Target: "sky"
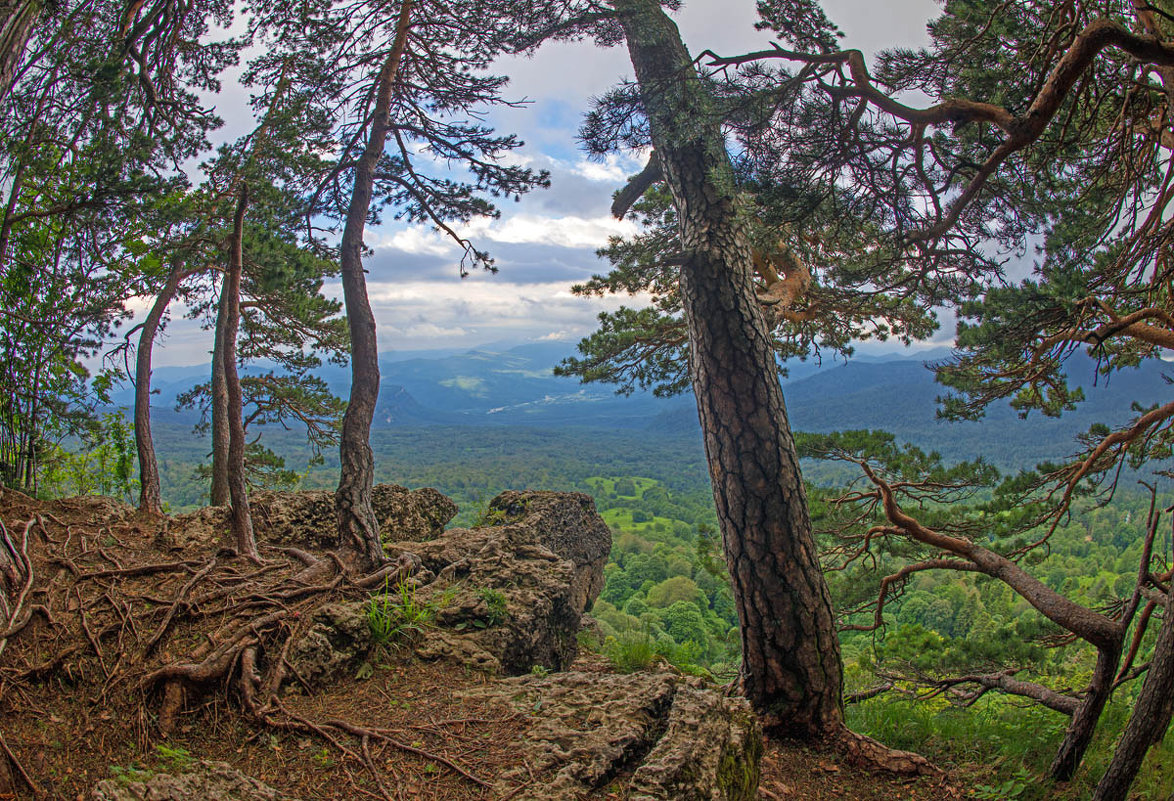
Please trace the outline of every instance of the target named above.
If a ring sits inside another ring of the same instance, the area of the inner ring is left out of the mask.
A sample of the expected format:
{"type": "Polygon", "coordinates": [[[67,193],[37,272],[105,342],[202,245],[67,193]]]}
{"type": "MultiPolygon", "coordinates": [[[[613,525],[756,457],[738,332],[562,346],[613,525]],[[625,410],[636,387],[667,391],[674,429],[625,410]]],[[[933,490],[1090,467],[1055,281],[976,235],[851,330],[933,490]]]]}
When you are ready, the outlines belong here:
{"type": "MultiPolygon", "coordinates": [[[[577,146],[576,131],[591,100],[633,72],[623,48],[601,49],[589,43],[550,43],[532,57],[502,59],[495,69],[511,78],[507,97],[529,101],[521,108],[495,111],[491,119],[499,131],[517,133],[526,143],[515,155],[528,166],[551,171],[552,188],[529,193],[519,203],[505,202],[500,220],[478,220],[462,231],[496,259],[497,274],[477,273],[460,279],[460,251],[439,234],[423,226],[409,226],[389,220],[367,230],[366,243],[374,252],[366,260],[369,293],[376,320],[381,352],[555,340],[572,344],[593,331],[599,311],[640,303],[639,298],[578,298],[569,288],[608,267],[594,253],[612,235],[634,232],[631,222],[613,220],[608,211],[613,193],[644,166],[639,154],[617,155],[600,162],[588,160],[577,146]]],[[[938,11],[934,0],[823,0],[827,13],[845,32],[844,44],[871,53],[888,46],[914,46],[926,43],[925,23],[938,11]]],[[[737,53],[769,46],[769,36],[753,28],[757,18],[753,0],[688,0],[675,17],[691,52],[737,53]]],[[[202,364],[209,360],[210,334],[177,312],[153,359],[157,366],[202,364]]],[[[244,92],[227,91],[217,100],[219,114],[230,121],[244,119],[244,92]]],[[[326,285],[327,294],[342,297],[337,282],[326,285]]],[[[953,333],[944,329],[936,344],[953,333]]]]}

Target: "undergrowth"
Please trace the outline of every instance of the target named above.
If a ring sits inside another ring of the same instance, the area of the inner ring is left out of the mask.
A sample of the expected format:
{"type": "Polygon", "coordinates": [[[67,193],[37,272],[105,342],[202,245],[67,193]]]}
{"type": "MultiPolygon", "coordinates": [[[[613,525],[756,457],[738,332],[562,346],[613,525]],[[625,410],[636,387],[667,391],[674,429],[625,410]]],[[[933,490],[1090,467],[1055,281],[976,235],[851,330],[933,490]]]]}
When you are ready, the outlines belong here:
{"type": "Polygon", "coordinates": [[[691,640],[679,646],[670,640],[654,638],[649,632],[629,630],[607,638],[598,650],[609,659],[617,670],[624,673],[629,673],[647,669],[657,661],[668,663],[681,672],[690,675],[712,678],[712,674],[698,663],[703,649],[691,640]]]}
{"type": "Polygon", "coordinates": [[[409,639],[423,632],[435,617],[436,608],[434,604],[417,600],[415,583],[400,581],[392,589],[386,580],[382,592],[371,597],[366,609],[366,618],[373,639],[377,647],[385,647],[402,640],[409,639]]]}
{"type": "MultiPolygon", "coordinates": [[[[1071,782],[1057,783],[1047,778],[1048,767],[1063,736],[1068,719],[1058,713],[1002,696],[990,695],[969,708],[959,708],[939,699],[922,701],[885,695],[847,708],[848,724],[855,731],[875,738],[891,747],[920,753],[943,767],[955,768],[964,774],[976,772],[971,784],[974,798],[1022,801],[1081,801],[1088,799],[1114,754],[1116,741],[1127,722],[1131,701],[1122,697],[1107,707],[1081,766],[1071,782]]],[[[1168,800],[1174,773],[1174,738],[1153,747],[1129,797],[1157,801],[1168,800]]]]}

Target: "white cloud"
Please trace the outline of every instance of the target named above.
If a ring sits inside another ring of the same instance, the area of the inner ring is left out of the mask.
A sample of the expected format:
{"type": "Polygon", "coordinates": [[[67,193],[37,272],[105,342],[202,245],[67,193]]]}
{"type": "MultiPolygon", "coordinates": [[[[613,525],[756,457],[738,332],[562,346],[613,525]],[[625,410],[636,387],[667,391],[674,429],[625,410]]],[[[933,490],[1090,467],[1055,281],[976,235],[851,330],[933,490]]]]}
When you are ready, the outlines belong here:
{"type": "Polygon", "coordinates": [[[381,350],[412,348],[447,347],[459,340],[470,343],[498,341],[575,341],[596,329],[598,312],[623,305],[642,306],[650,301],[644,296],[617,298],[581,298],[571,294],[565,282],[508,283],[488,276],[475,280],[372,282],[368,288],[378,326],[381,350]]]}
{"type": "Polygon", "coordinates": [[[623,186],[629,176],[642,170],[647,162],[647,153],[641,151],[636,153],[615,153],[607,154],[602,161],[597,161],[582,159],[569,166],[571,172],[594,182],[603,182],[619,187],[623,186]]]}
{"type": "MultiPolygon", "coordinates": [[[[480,218],[459,229],[458,234],[473,241],[484,240],[509,244],[539,244],[575,249],[593,249],[605,246],[610,236],[630,236],[638,230],[635,224],[626,220],[620,221],[607,216],[589,218],[574,216],[551,217],[532,214],[518,214],[497,220],[480,218]]],[[[374,250],[393,250],[414,254],[455,257],[460,251],[446,234],[417,226],[369,238],[368,243],[374,250]]]]}
{"type": "Polygon", "coordinates": [[[390,233],[380,233],[374,236],[367,235],[367,244],[374,250],[395,250],[407,253],[440,256],[446,256],[457,252],[456,246],[450,238],[438,232],[418,226],[413,226],[390,233]]]}
{"type": "Polygon", "coordinates": [[[553,245],[570,248],[596,248],[606,245],[609,237],[632,235],[638,228],[629,221],[620,221],[607,216],[588,218],[572,216],[554,217],[520,214],[503,221],[495,221],[486,226],[483,233],[488,238],[494,241],[515,244],[524,243],[553,245]]]}

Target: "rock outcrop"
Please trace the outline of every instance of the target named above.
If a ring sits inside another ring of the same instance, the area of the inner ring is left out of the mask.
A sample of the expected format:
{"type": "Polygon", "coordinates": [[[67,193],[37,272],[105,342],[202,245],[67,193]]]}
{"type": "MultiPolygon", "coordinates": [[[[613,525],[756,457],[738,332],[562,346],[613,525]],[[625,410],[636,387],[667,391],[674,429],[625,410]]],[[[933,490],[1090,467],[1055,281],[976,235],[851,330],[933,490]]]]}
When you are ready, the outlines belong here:
{"type": "Polygon", "coordinates": [[[103,780],[96,785],[92,793],[93,801],[297,801],[291,796],[282,794],[273,788],[221,762],[207,762],[200,765],[198,769],[177,775],[157,774],[141,781],[103,780]]]}
{"type": "MultiPolygon", "coordinates": [[[[490,503],[487,526],[452,529],[429,541],[397,541],[388,546],[420,557],[426,573],[436,574],[434,581],[407,589],[412,606],[427,611],[429,625],[403,632],[417,656],[426,659],[448,659],[492,673],[520,675],[536,667],[563,670],[576,658],[581,618],[602,589],[603,567],[611,546],[610,532],[588,496],[578,493],[506,492],[490,503]]],[[[307,681],[326,680],[356,670],[376,642],[367,620],[370,601],[327,605],[316,613],[311,627],[289,656],[297,674],[307,681]]],[[[400,603],[397,588],[389,587],[374,600],[394,616],[400,603]]]]}
{"type": "Polygon", "coordinates": [[[669,673],[639,673],[620,675],[572,672],[510,679],[466,693],[470,696],[502,698],[533,720],[520,745],[524,754],[517,762],[526,766],[498,777],[502,790],[525,778],[532,779],[524,797],[538,801],[576,801],[619,781],[626,785],[625,798],[642,801],[752,801],[757,793],[761,738],[756,720],[744,698],[729,698],[701,680],[669,673]]]}
{"type": "Polygon", "coordinates": [[[528,492],[505,491],[489,503],[489,518],[500,518],[500,524],[508,524],[512,521],[524,526],[522,534],[574,565],[571,593],[571,604],[585,611],[589,609],[604,588],[604,569],[611,550],[611,534],[606,524],[597,513],[593,499],[582,493],[528,492]]]}
{"type": "Polygon", "coordinates": [[[453,658],[508,675],[523,674],[536,667],[562,671],[576,658],[581,617],[602,590],[603,567],[611,546],[610,530],[596,512],[592,498],[579,493],[505,492],[490,503],[485,527],[450,530],[434,541],[419,544],[397,543],[397,547],[412,550],[438,578],[428,589],[428,597],[445,599],[438,604],[437,630],[429,632],[415,652],[425,658],[453,658]]]}
{"type": "MultiPolygon", "coordinates": [[[[250,496],[250,507],[258,538],[266,542],[297,546],[332,547],[336,540],[337,525],[333,493],[328,491],[283,492],[274,491],[258,491],[250,496]]],[[[380,484],[373,488],[373,505],[383,540],[425,541],[439,536],[458,510],[455,503],[435,489],[427,488],[412,491],[396,485],[380,484]]],[[[180,544],[189,540],[210,541],[222,536],[229,524],[228,507],[208,507],[190,514],[177,516],[170,522],[169,533],[180,544]]]]}

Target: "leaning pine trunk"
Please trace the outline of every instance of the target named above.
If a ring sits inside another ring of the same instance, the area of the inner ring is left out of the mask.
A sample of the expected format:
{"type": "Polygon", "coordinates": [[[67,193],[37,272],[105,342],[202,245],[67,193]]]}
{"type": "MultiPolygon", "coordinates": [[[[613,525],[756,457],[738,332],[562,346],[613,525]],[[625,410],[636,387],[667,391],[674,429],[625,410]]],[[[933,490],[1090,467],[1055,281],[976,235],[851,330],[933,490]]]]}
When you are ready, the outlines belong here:
{"type": "Polygon", "coordinates": [[[1116,647],[1099,647],[1096,666],[1089,687],[1066,730],[1065,735],[1050,767],[1049,776],[1058,781],[1069,781],[1075,773],[1092,739],[1101,715],[1111,693],[1115,673],[1120,661],[1121,648],[1119,643],[1116,647]]]}
{"type": "Polygon", "coordinates": [[[382,154],[391,125],[390,105],[400,62],[406,45],[413,0],[403,0],[392,50],[384,62],[376,88],[376,100],[367,143],[357,165],[340,250],[340,270],[351,343],[351,385],[349,402],[344,416],[340,441],[340,479],[336,497],[340,549],[360,568],[371,568],[384,560],[378,525],[372,507],[374,463],[370,442],[370,431],[378,396],[380,378],[375,321],[368,297],[361,256],[365,226],[373,191],[376,165],[382,154]]]}
{"type": "Polygon", "coordinates": [[[236,346],[240,314],[240,290],[243,267],[243,235],[244,219],[248,203],[248,187],[242,181],[234,221],[229,264],[224,280],[228,301],[223,344],[221,357],[228,399],[228,425],[230,437],[227,470],[231,504],[231,542],[239,554],[255,562],[260,561],[255,540],[245,479],[245,435],[243,421],[243,401],[236,361],[236,346]]]}
{"type": "Polygon", "coordinates": [[[1114,801],[1125,798],[1140,769],[1149,748],[1162,740],[1169,726],[1174,708],[1174,592],[1166,595],[1166,610],[1144,683],[1129,721],[1107,770],[1095,790],[1092,801],[1114,801]]]}
{"type": "Polygon", "coordinates": [[[192,271],[176,268],[168,277],[142,326],[136,356],[134,427],[140,474],[139,511],[148,515],[159,516],[163,514],[158,466],[151,433],[150,412],[152,357],[153,346],[162,318],[180,283],[192,271]]]}
{"type": "Polygon", "coordinates": [[[744,692],[771,731],[815,741],[844,732],[841,704],[842,668],[830,597],[818,560],[797,457],[780,387],[774,349],[754,293],[751,251],[744,225],[740,222],[734,175],[710,94],[699,80],[677,29],[655,0],[615,0],[641,91],[654,145],[677,210],[685,256],[679,280],[690,341],[690,369],[740,622],[743,654],[742,682],[744,692]]]}

